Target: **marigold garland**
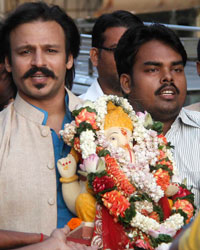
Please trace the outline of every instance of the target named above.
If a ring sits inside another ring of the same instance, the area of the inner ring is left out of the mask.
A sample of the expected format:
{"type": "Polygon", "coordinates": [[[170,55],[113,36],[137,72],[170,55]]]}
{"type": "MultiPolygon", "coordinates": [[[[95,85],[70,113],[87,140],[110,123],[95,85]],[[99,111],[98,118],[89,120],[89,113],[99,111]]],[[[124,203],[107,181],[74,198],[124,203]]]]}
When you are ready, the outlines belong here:
{"type": "Polygon", "coordinates": [[[184,224],[189,222],[193,215],[195,210],[194,201],[194,196],[191,191],[181,184],[177,183],[172,183],[172,177],[176,175],[175,164],[172,157],[171,146],[162,133],[162,127],[161,123],[152,121],[151,117],[147,112],[136,114],[126,99],[115,96],[103,96],[94,103],[88,101],[79,109],[74,111],[75,121],[70,124],[66,124],[64,130],[60,132],[65,142],[74,146],[75,150],[81,153],[83,159],[87,160],[93,155],[102,159],[105,163],[105,168],[99,172],[98,166],[88,172],[88,179],[89,187],[92,188],[98,201],[106,207],[116,222],[122,223],[129,238],[129,242],[124,242],[124,249],[135,249],[133,248],[153,249],[162,244],[168,244],[176,233],[184,224]],[[122,107],[124,112],[130,117],[133,126],[132,141],[134,142],[133,149],[135,157],[135,163],[131,164],[127,160],[124,149],[113,147],[106,139],[104,135],[104,120],[107,113],[107,103],[111,101],[114,105],[122,107]],[[167,200],[170,214],[168,218],[163,220],[164,211],[158,202],[165,196],[171,194],[167,200]],[[175,188],[178,187],[178,192],[175,188]]]}

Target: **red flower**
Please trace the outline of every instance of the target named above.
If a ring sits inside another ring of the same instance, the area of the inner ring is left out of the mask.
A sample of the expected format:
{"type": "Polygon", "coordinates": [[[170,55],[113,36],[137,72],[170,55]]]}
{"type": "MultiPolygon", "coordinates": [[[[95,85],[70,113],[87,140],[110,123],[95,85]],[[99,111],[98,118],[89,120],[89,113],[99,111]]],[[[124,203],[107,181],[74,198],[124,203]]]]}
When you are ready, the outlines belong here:
{"type": "Polygon", "coordinates": [[[192,204],[187,200],[177,200],[174,204],[172,208],[172,210],[176,210],[176,211],[180,209],[185,213],[187,214],[187,218],[189,219],[186,220],[186,224],[187,222],[188,224],[193,216],[194,208],[192,204]]]}
{"type": "Polygon", "coordinates": [[[80,139],[77,137],[75,137],[74,140],[74,148],[77,152],[81,153],[80,144],[80,139]]]}
{"type": "Polygon", "coordinates": [[[92,112],[88,112],[87,109],[82,109],[80,113],[79,112],[78,116],[75,117],[76,126],[78,127],[80,123],[85,121],[86,122],[91,124],[93,129],[97,129],[96,120],[96,113],[92,112]]]}
{"type": "Polygon", "coordinates": [[[191,191],[187,190],[189,189],[184,188],[181,186],[179,186],[179,190],[173,197],[172,195],[172,200],[176,200],[174,199],[184,197],[191,194],[191,191]]]}
{"type": "Polygon", "coordinates": [[[166,137],[162,134],[160,134],[159,133],[158,138],[161,138],[163,141],[165,145],[167,145],[167,141],[166,137]]]}
{"type": "Polygon", "coordinates": [[[156,182],[162,189],[162,190],[166,191],[167,187],[169,186],[170,180],[170,176],[168,172],[169,171],[164,170],[160,168],[161,169],[158,169],[154,174],[155,179],[156,177],[156,182]]]}
{"type": "Polygon", "coordinates": [[[114,216],[117,219],[119,215],[122,217],[126,216],[125,215],[125,211],[130,207],[130,204],[128,200],[119,192],[115,190],[108,192],[104,194],[102,199],[104,206],[108,208],[110,214],[114,216]]]}
{"type": "Polygon", "coordinates": [[[99,193],[100,192],[114,187],[114,183],[112,179],[113,178],[111,178],[107,176],[103,176],[101,177],[96,177],[93,182],[93,189],[95,193],[99,193]]]}

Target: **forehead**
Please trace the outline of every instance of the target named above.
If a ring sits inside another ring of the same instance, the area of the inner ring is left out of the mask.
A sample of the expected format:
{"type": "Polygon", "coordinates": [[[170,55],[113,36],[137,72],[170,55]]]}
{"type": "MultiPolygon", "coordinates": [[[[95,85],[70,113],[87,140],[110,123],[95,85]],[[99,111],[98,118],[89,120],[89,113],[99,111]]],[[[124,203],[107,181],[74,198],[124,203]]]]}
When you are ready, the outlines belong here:
{"type": "Polygon", "coordinates": [[[42,45],[49,44],[64,45],[65,43],[65,36],[64,31],[60,25],[57,22],[53,21],[47,21],[37,20],[39,21],[35,21],[28,23],[22,24],[18,26],[13,30],[11,31],[10,36],[11,47],[15,47],[21,45],[42,45]]]}
{"type": "Polygon", "coordinates": [[[120,26],[121,27],[115,27],[107,28],[103,34],[104,36],[104,45],[108,45],[106,46],[113,45],[117,45],[119,40],[124,33],[127,29],[128,28],[124,27],[120,26]]]}
{"type": "Polygon", "coordinates": [[[152,62],[156,62],[164,64],[170,64],[173,62],[182,61],[182,57],[181,54],[178,53],[172,48],[168,45],[163,43],[163,42],[157,40],[153,40],[148,42],[147,42],[140,47],[136,56],[135,60],[136,64],[139,63],[143,63],[151,61],[152,62]]]}

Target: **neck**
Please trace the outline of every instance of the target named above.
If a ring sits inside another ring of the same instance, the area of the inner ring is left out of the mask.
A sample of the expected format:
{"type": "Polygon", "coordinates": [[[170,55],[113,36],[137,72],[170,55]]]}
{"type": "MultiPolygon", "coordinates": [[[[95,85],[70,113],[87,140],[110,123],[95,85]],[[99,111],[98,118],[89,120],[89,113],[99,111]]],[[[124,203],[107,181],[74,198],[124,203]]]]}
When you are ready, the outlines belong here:
{"type": "Polygon", "coordinates": [[[104,82],[100,79],[98,79],[99,84],[102,90],[105,95],[115,95],[123,97],[121,96],[123,96],[121,90],[118,90],[114,88],[113,87],[108,85],[108,84],[104,82]]]}
{"type": "Polygon", "coordinates": [[[163,122],[163,134],[165,135],[171,127],[171,126],[175,119],[174,120],[166,121],[163,122]]]}

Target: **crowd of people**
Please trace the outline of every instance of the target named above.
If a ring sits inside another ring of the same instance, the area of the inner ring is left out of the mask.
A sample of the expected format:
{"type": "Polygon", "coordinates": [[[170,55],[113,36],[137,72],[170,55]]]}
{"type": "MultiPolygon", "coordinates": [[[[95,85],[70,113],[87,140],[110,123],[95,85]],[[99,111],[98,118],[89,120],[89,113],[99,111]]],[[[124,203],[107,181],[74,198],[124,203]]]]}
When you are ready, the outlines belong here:
{"type": "MultiPolygon", "coordinates": [[[[92,32],[92,46],[90,55],[93,66],[97,67],[98,77],[83,95],[77,97],[71,92],[75,71],[74,60],[78,57],[80,42],[80,36],[74,21],[62,9],[55,5],[50,6],[43,2],[29,2],[19,6],[3,20],[0,29],[0,64],[0,120],[1,124],[0,133],[0,215],[0,249],[28,249],[98,249],[94,247],[71,242],[66,240],[69,230],[66,224],[74,215],[66,206],[62,196],[62,186],[59,180],[60,176],[56,164],[59,159],[68,155],[70,147],[65,144],[59,134],[60,130],[64,128],[64,124],[69,123],[73,120],[72,112],[76,105],[81,104],[85,99],[93,101],[104,94],[123,96],[127,98],[135,111],[148,111],[154,120],[161,121],[164,125],[164,133],[169,142],[174,146],[173,154],[181,180],[187,179],[187,185],[194,191],[196,207],[200,208],[199,158],[200,122],[199,103],[183,108],[187,92],[187,85],[184,70],[187,60],[187,54],[178,36],[170,29],[158,23],[146,27],[138,17],[129,12],[121,10],[108,14],[104,14],[97,19],[92,32]]],[[[194,223],[184,233],[176,244],[184,245],[182,237],[190,246],[181,249],[198,249],[199,241],[196,237],[199,215],[194,223]],[[196,243],[186,240],[189,234],[193,234],[196,243]]],[[[200,72],[200,45],[199,43],[197,68],[200,72]]]]}

